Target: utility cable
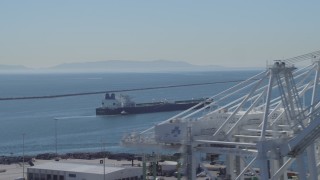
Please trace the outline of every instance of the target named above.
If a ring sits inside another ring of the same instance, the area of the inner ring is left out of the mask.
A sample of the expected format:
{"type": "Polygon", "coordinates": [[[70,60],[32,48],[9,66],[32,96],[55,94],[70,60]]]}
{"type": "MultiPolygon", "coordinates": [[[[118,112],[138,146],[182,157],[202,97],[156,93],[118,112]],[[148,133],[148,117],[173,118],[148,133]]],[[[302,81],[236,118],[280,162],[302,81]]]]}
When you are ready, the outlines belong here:
{"type": "Polygon", "coordinates": [[[100,94],[110,93],[121,92],[140,91],[145,90],[149,90],[160,89],[171,88],[184,87],[193,86],[210,85],[215,84],[234,83],[243,81],[245,80],[230,80],[228,81],[221,81],[202,83],[185,84],[179,85],[178,85],[158,86],[154,87],[136,88],[128,89],[123,89],[107,91],[103,91],[85,92],[76,93],[64,94],[49,95],[39,96],[35,96],[15,97],[0,97],[0,101],[4,101],[21,100],[40,99],[60,98],[67,97],[78,96],[82,96],[100,94]]]}

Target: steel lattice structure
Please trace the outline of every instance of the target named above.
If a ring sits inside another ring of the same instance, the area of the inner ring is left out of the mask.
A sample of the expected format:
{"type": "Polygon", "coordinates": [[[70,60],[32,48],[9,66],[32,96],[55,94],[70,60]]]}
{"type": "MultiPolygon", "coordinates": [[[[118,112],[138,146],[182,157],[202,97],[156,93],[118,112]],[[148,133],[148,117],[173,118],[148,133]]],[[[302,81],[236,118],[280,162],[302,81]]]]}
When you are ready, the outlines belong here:
{"type": "MultiPolygon", "coordinates": [[[[209,98],[203,108],[195,110],[196,107],[191,108],[140,133],[131,134],[123,138],[123,143],[146,144],[155,144],[167,146],[185,146],[187,156],[186,165],[189,169],[195,169],[197,162],[195,154],[199,152],[221,154],[226,155],[227,173],[230,179],[244,179],[244,174],[249,171],[255,172],[254,168],[259,169],[259,179],[265,180],[270,179],[287,179],[287,170],[295,160],[298,167],[299,179],[309,179],[314,180],[318,179],[319,154],[316,150],[319,144],[317,140],[320,135],[320,110],[319,91],[320,51],[310,53],[285,60],[277,60],[264,71],[224,91],[209,98]],[[302,68],[296,68],[294,64],[311,59],[311,64],[302,68]],[[308,172],[304,163],[304,158],[307,158],[308,172]]],[[[190,179],[196,179],[195,171],[189,171],[188,175],[190,179]]],[[[213,180],[214,175],[210,175],[213,180]]]]}

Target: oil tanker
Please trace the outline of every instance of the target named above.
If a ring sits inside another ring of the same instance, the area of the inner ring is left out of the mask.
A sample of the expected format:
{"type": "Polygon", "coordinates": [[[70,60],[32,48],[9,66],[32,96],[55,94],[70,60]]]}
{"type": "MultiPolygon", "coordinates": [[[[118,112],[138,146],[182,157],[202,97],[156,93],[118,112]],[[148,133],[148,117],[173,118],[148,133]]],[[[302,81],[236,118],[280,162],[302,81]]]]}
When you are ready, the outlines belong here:
{"type": "Polygon", "coordinates": [[[133,101],[131,99],[128,95],[125,95],[121,94],[117,95],[113,93],[107,93],[106,92],[105,97],[102,101],[102,106],[97,108],[96,109],[96,115],[118,115],[135,114],[148,113],[159,112],[172,111],[185,110],[190,108],[200,103],[206,101],[203,105],[196,107],[199,108],[203,107],[205,103],[209,103],[211,102],[207,99],[203,98],[201,99],[197,99],[178,101],[171,102],[165,101],[146,103],[136,103],[133,101]]]}

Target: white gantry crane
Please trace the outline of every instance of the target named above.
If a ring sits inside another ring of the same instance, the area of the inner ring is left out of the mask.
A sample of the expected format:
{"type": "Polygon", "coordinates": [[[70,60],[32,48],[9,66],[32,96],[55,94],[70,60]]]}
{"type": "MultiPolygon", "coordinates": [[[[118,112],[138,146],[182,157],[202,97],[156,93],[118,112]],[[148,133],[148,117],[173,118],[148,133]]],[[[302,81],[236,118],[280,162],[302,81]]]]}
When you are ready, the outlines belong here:
{"type": "MultiPolygon", "coordinates": [[[[198,152],[226,155],[226,172],[228,179],[242,180],[249,171],[263,180],[270,180],[287,179],[287,172],[294,161],[297,166],[296,170],[300,179],[318,180],[319,155],[318,148],[319,144],[317,140],[320,135],[320,103],[319,90],[320,51],[310,53],[285,60],[277,60],[264,71],[210,98],[198,106],[205,106],[201,108],[193,107],[140,133],[133,133],[124,137],[123,143],[140,144],[154,144],[177,147],[185,146],[187,174],[190,179],[196,179],[195,169],[197,164],[201,162],[195,157],[198,152]],[[296,68],[294,64],[310,60],[312,63],[302,68],[296,68]]],[[[209,176],[214,179],[214,175],[209,176]]]]}

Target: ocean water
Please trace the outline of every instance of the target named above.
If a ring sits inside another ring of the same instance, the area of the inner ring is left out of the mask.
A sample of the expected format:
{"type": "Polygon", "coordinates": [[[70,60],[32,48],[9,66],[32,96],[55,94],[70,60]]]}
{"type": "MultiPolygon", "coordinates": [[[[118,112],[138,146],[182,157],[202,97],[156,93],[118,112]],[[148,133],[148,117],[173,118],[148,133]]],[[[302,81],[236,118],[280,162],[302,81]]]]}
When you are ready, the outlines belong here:
{"type": "MultiPolygon", "coordinates": [[[[55,128],[57,131],[58,149],[58,153],[81,151],[100,151],[105,145],[105,150],[113,152],[141,152],[141,150],[147,151],[148,149],[131,148],[123,147],[119,143],[124,134],[134,131],[141,131],[169,118],[179,112],[170,112],[154,113],[120,116],[95,116],[95,108],[100,106],[103,94],[92,95],[47,99],[0,101],[0,155],[21,155],[23,147],[23,133],[24,135],[24,142],[25,154],[50,153],[55,152],[55,128]]],[[[195,72],[173,73],[129,73],[73,74],[0,74],[0,97],[15,97],[38,96],[84,92],[107,91],[111,91],[149,87],[215,82],[246,79],[258,73],[258,71],[228,71],[224,72],[195,72]]],[[[146,102],[166,100],[185,100],[195,98],[209,97],[235,84],[233,83],[218,84],[161,89],[121,92],[131,96],[135,102],[146,102]]]]}

